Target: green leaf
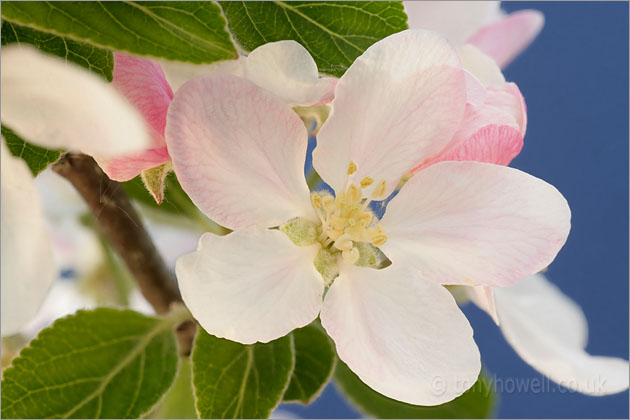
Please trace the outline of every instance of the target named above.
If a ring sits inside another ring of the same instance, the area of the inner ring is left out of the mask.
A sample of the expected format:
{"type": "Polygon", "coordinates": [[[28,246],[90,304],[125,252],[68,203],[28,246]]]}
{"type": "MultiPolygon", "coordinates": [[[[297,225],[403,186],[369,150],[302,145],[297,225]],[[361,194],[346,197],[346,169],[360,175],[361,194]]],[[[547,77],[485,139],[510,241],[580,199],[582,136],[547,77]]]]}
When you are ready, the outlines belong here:
{"type": "Polygon", "coordinates": [[[300,402],[304,404],[308,404],[317,398],[332,376],[337,358],[333,344],[323,329],[314,323],[303,328],[294,330],[292,334],[294,339],[295,355],[295,366],[289,386],[283,398],[283,402],[300,402]]]}
{"type": "Polygon", "coordinates": [[[58,35],[93,44],[97,46],[137,54],[195,63],[208,63],[220,60],[236,58],[237,53],[225,28],[226,23],[218,6],[211,2],[202,1],[158,2],[81,2],[77,1],[63,2],[26,2],[8,1],[2,3],[2,15],[5,19],[58,35]]]}
{"type": "Polygon", "coordinates": [[[50,164],[56,162],[59,158],[62,152],[55,150],[51,150],[36,146],[26,142],[9,128],[3,125],[1,127],[1,135],[5,138],[7,146],[11,154],[24,160],[33,174],[35,176],[46,168],[50,164]]]}
{"type": "Polygon", "coordinates": [[[174,328],[182,320],[180,315],[163,319],[148,317],[132,311],[101,308],[91,311],[79,311],[75,314],[58,320],[50,327],[45,329],[21,353],[3,373],[1,401],[1,416],[7,418],[137,418],[151,409],[168,389],[173,381],[176,372],[178,359],[174,328]]]}
{"type": "Polygon", "coordinates": [[[290,335],[265,344],[246,345],[215,337],[200,329],[196,339],[192,355],[193,369],[193,385],[195,390],[196,406],[200,418],[267,418],[281,400],[289,383],[294,366],[293,341],[290,335]]]}
{"type": "Polygon", "coordinates": [[[358,410],[367,415],[377,418],[439,418],[443,419],[452,418],[488,418],[492,415],[495,404],[495,400],[489,379],[482,373],[475,385],[459,397],[452,401],[438,406],[416,406],[400,402],[386,397],[378,393],[363,383],[343,362],[339,361],[335,373],[335,382],[340,390],[358,410]]]}
{"type": "Polygon", "coordinates": [[[219,1],[228,20],[230,30],[242,47],[249,51],[265,43],[289,39],[299,42],[308,50],[315,60],[320,72],[339,77],[370,45],[387,36],[407,28],[407,17],[403,9],[402,2],[381,1],[377,2],[349,1],[345,2],[305,1],[286,2],[276,1],[255,2],[247,1],[219,1]]]}
{"type": "Polygon", "coordinates": [[[52,34],[38,31],[34,29],[6,21],[2,21],[1,34],[1,41],[2,45],[13,43],[24,43],[31,44],[45,52],[50,53],[82,66],[94,73],[103,77],[108,81],[112,81],[114,60],[112,52],[107,50],[99,49],[92,45],[57,36],[52,34]]]}
{"type": "Polygon", "coordinates": [[[192,384],[192,365],[189,357],[183,357],[180,363],[180,367],[177,376],[173,385],[162,401],[158,410],[150,418],[165,419],[196,419],[197,415],[195,407],[192,384]]]}

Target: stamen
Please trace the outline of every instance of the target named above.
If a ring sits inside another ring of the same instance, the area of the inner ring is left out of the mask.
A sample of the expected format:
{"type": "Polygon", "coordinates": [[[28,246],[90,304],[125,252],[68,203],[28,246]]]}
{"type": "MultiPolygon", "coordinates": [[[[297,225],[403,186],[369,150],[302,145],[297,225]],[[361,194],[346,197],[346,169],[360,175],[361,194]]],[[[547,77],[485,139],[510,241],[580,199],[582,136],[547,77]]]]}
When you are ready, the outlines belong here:
{"type": "Polygon", "coordinates": [[[334,243],[334,247],[342,251],[346,251],[352,249],[353,247],[353,243],[352,241],[347,234],[342,234],[334,243]]]}
{"type": "Polygon", "coordinates": [[[386,182],[383,178],[374,189],[371,195],[372,198],[375,199],[380,198],[384,198],[386,191],[386,182]]]}
{"type": "Polygon", "coordinates": [[[311,195],[311,200],[312,204],[316,209],[320,209],[322,206],[322,198],[319,194],[315,193],[311,195]]]}
{"type": "Polygon", "coordinates": [[[350,175],[354,174],[357,170],[357,164],[353,161],[351,160],[349,163],[347,171],[347,174],[350,175]]]}
{"type": "Polygon", "coordinates": [[[382,245],[386,242],[388,238],[387,237],[385,234],[377,234],[371,238],[371,242],[373,246],[378,247],[382,245]]]}
{"type": "Polygon", "coordinates": [[[360,184],[363,189],[373,184],[374,180],[374,179],[368,176],[366,176],[361,180],[360,184]]]}
{"type": "Polygon", "coordinates": [[[334,197],[330,195],[325,195],[322,199],[322,205],[325,210],[327,213],[331,212],[334,208],[334,197]]]}
{"type": "Polygon", "coordinates": [[[387,190],[387,185],[384,179],[374,186],[374,178],[366,176],[357,184],[350,183],[350,177],[357,173],[358,167],[354,161],[350,161],[348,165],[347,174],[344,186],[335,196],[325,192],[311,194],[311,201],[321,222],[321,226],[317,232],[319,242],[324,250],[332,255],[337,255],[341,252],[341,257],[346,261],[353,264],[363,258],[361,249],[374,250],[370,255],[375,259],[374,252],[380,252],[377,247],[383,245],[388,239],[374,214],[368,207],[372,200],[384,198],[387,190]],[[364,190],[370,186],[374,187],[369,197],[364,198],[364,190]]]}
{"type": "Polygon", "coordinates": [[[362,197],[362,193],[361,189],[354,185],[350,185],[350,186],[347,191],[346,197],[348,201],[349,202],[355,204],[353,203],[358,203],[361,201],[362,197]]]}
{"type": "Polygon", "coordinates": [[[356,248],[351,248],[353,249],[342,251],[342,256],[344,260],[351,264],[354,264],[359,260],[360,254],[359,250],[356,248]]]}

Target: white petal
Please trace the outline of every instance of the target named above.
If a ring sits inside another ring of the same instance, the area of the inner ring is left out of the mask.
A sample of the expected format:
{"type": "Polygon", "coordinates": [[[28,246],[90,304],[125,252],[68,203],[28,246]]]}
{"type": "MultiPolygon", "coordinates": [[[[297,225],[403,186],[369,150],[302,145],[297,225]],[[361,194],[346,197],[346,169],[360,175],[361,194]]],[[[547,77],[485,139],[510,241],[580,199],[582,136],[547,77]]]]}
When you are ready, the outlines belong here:
{"type": "Polygon", "coordinates": [[[466,44],[458,48],[458,52],[462,63],[463,68],[472,74],[486,87],[497,86],[501,86],[505,83],[505,79],[500,69],[493,59],[483,53],[476,47],[470,44],[466,44]]]}
{"type": "Polygon", "coordinates": [[[197,251],[183,256],[176,262],[176,272],[183,300],[193,315],[207,332],[216,336],[247,344],[270,341],[285,335],[294,329],[307,325],[316,318],[321,308],[324,282],[312,263],[319,248],[315,246],[296,247],[281,231],[252,228],[222,236],[206,233],[201,237],[197,251]]]}
{"type": "Polygon", "coordinates": [[[456,45],[462,44],[472,35],[484,25],[490,23],[500,15],[500,1],[404,1],[403,3],[408,16],[408,23],[410,28],[432,30],[440,33],[456,45]]]}
{"type": "Polygon", "coordinates": [[[53,149],[77,150],[88,154],[106,157],[141,151],[151,145],[150,133],[140,113],[117,92],[112,85],[77,65],[59,58],[44,54],[31,47],[13,45],[2,47],[2,70],[1,74],[2,96],[1,116],[3,122],[27,140],[41,146],[53,149]]]}
{"type": "Polygon", "coordinates": [[[585,317],[579,306],[541,275],[535,275],[524,280],[517,285],[505,288],[495,288],[496,309],[501,323],[501,329],[506,339],[526,362],[554,381],[570,389],[591,395],[607,395],[627,390],[629,385],[629,361],[614,357],[592,356],[584,351],[587,340],[587,326],[585,317]]]}
{"type": "Polygon", "coordinates": [[[289,40],[263,44],[251,52],[243,62],[242,73],[237,75],[244,77],[261,87],[273,93],[290,106],[310,106],[331,100],[336,80],[332,78],[319,78],[318,69],[316,63],[306,49],[297,42],[289,40]]]}
{"type": "Polygon", "coordinates": [[[1,262],[1,331],[3,336],[16,333],[36,315],[47,294],[56,274],[56,268],[53,261],[51,245],[37,191],[33,182],[33,177],[25,162],[18,158],[13,157],[2,140],[1,153],[1,247],[2,251],[1,262]]]}
{"type": "Polygon", "coordinates": [[[552,186],[543,181],[518,170],[488,163],[451,161],[438,163],[420,171],[405,184],[398,195],[389,203],[381,223],[389,240],[380,247],[393,263],[404,262],[415,265],[424,277],[443,284],[507,286],[543,269],[551,263],[566,240],[570,227],[570,210],[564,197],[552,186]]]}
{"type": "Polygon", "coordinates": [[[218,223],[234,230],[255,225],[266,227],[276,226],[291,218],[300,216],[317,220],[309,198],[309,190],[304,177],[304,165],[308,137],[304,124],[294,111],[275,96],[244,79],[228,75],[212,74],[193,79],[178,90],[169,108],[166,129],[166,141],[175,171],[183,188],[201,210],[218,223]]]}
{"type": "Polygon", "coordinates": [[[308,106],[331,101],[336,82],[335,78],[325,77],[319,78],[317,65],[306,49],[298,43],[292,40],[285,40],[276,42],[267,43],[255,49],[247,56],[241,56],[235,60],[228,60],[208,65],[195,65],[187,63],[161,61],[167,79],[175,90],[194,77],[210,73],[229,74],[245,78],[276,95],[289,106],[308,106]]]}
{"type": "Polygon", "coordinates": [[[349,160],[358,163],[358,170],[354,176],[357,184],[365,175],[377,180],[386,179],[389,193],[393,190],[402,175],[429,157],[436,155],[449,145],[463,115],[466,99],[465,78],[456,53],[443,38],[431,31],[407,30],[390,36],[372,45],[352,65],[337,83],[331,114],[320,130],[317,139],[317,146],[313,153],[313,165],[323,180],[338,192],[343,190],[349,160]]]}
{"type": "Polygon", "coordinates": [[[370,387],[388,397],[408,403],[422,405],[436,405],[452,400],[474,384],[480,371],[480,358],[470,325],[457,306],[452,296],[444,287],[423,279],[412,268],[394,264],[382,270],[353,266],[343,264],[340,274],[327,293],[321,313],[322,324],[335,342],[339,357],[370,387]]]}

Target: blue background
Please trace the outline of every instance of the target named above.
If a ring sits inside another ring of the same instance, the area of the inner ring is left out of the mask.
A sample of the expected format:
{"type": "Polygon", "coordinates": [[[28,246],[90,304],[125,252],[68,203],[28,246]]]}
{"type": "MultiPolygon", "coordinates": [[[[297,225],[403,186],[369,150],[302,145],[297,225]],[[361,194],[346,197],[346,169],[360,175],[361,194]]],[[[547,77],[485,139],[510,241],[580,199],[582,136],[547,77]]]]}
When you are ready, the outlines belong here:
{"type": "MultiPolygon", "coordinates": [[[[567,243],[547,273],[548,278],[583,308],[589,323],[589,340],[587,351],[592,354],[628,358],[629,327],[628,250],[628,173],[628,90],[628,2],[504,2],[503,10],[537,9],[545,13],[546,25],[534,43],[504,71],[505,78],[518,84],[527,101],[529,122],[524,149],[511,165],[550,182],[564,194],[572,208],[572,229],[567,243]]],[[[502,392],[496,417],[521,418],[628,418],[628,392],[600,398],[567,392],[551,382],[547,392],[502,392]]],[[[487,315],[468,304],[465,310],[473,327],[486,369],[497,379],[517,378],[542,380],[541,375],[524,363],[504,340],[500,332],[487,315]]],[[[296,415],[304,417],[359,417],[357,413],[329,385],[320,399],[308,407],[293,405],[283,406],[296,415]]]]}

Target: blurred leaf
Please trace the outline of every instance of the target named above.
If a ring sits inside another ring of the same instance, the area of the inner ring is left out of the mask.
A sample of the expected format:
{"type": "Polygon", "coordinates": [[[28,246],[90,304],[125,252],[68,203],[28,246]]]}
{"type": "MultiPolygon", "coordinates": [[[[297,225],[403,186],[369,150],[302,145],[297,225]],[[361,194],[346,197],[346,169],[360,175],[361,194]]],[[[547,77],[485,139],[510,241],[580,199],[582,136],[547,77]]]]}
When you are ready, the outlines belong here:
{"type": "Polygon", "coordinates": [[[75,314],[58,320],[50,327],[43,330],[21,353],[3,373],[1,400],[1,416],[7,418],[137,418],[151,409],[168,389],[173,381],[176,372],[178,359],[174,328],[181,320],[173,317],[161,319],[147,316],[128,310],[124,311],[105,308],[100,308],[92,311],[79,311],[75,314]]]}
{"type": "Polygon", "coordinates": [[[193,369],[193,384],[195,392],[197,410],[201,418],[267,418],[275,407],[281,402],[283,394],[289,383],[294,366],[293,345],[291,335],[263,344],[246,345],[212,336],[200,328],[194,346],[192,355],[193,369]]]}
{"type": "Polygon", "coordinates": [[[316,324],[312,324],[293,331],[295,354],[295,366],[289,386],[283,398],[283,402],[300,402],[304,404],[308,404],[317,398],[332,376],[337,358],[333,344],[325,332],[316,324]]]}
{"type": "Polygon", "coordinates": [[[92,45],[47,33],[6,21],[2,21],[1,34],[1,45],[13,43],[24,43],[31,44],[43,51],[64,58],[85,68],[98,75],[112,82],[114,61],[111,51],[100,49],[92,45]]]}
{"type": "Polygon", "coordinates": [[[190,358],[183,357],[180,363],[180,367],[177,376],[173,385],[164,398],[159,408],[151,417],[159,419],[196,419],[197,415],[195,407],[192,384],[192,367],[190,358]]]}
{"type": "Polygon", "coordinates": [[[181,216],[192,222],[203,231],[208,231],[221,235],[229,233],[229,230],[218,225],[205,216],[195,205],[180,185],[174,173],[170,172],[165,179],[163,201],[159,206],[146,188],[140,176],[126,182],[122,183],[125,190],[130,197],[143,205],[150,210],[172,216],[181,216]]]}
{"type": "Polygon", "coordinates": [[[24,160],[33,174],[35,176],[46,168],[50,164],[56,162],[59,158],[62,152],[55,150],[51,150],[36,146],[26,142],[9,128],[3,125],[1,127],[1,135],[5,138],[7,146],[11,154],[24,160]]]}
{"type": "Polygon", "coordinates": [[[489,379],[482,373],[475,385],[455,400],[436,406],[416,406],[400,402],[386,397],[378,393],[363,383],[343,362],[338,361],[335,373],[335,381],[339,389],[360,412],[376,418],[416,418],[420,419],[437,418],[441,419],[460,418],[491,418],[495,404],[495,397],[489,379]]]}
{"type": "Polygon", "coordinates": [[[408,28],[402,2],[381,1],[377,2],[353,1],[342,2],[304,1],[287,2],[277,1],[256,2],[238,1],[219,1],[228,20],[230,30],[236,39],[246,50],[250,51],[265,43],[289,39],[299,42],[310,52],[317,64],[320,72],[339,77],[370,45],[387,36],[408,28]]]}
{"type": "Polygon", "coordinates": [[[27,2],[7,1],[2,3],[2,16],[7,20],[78,40],[88,42],[97,46],[136,54],[194,63],[208,63],[220,60],[236,58],[237,53],[225,28],[226,23],[218,6],[212,2],[200,1],[158,2],[81,2],[77,1],[63,2],[27,2]]]}

